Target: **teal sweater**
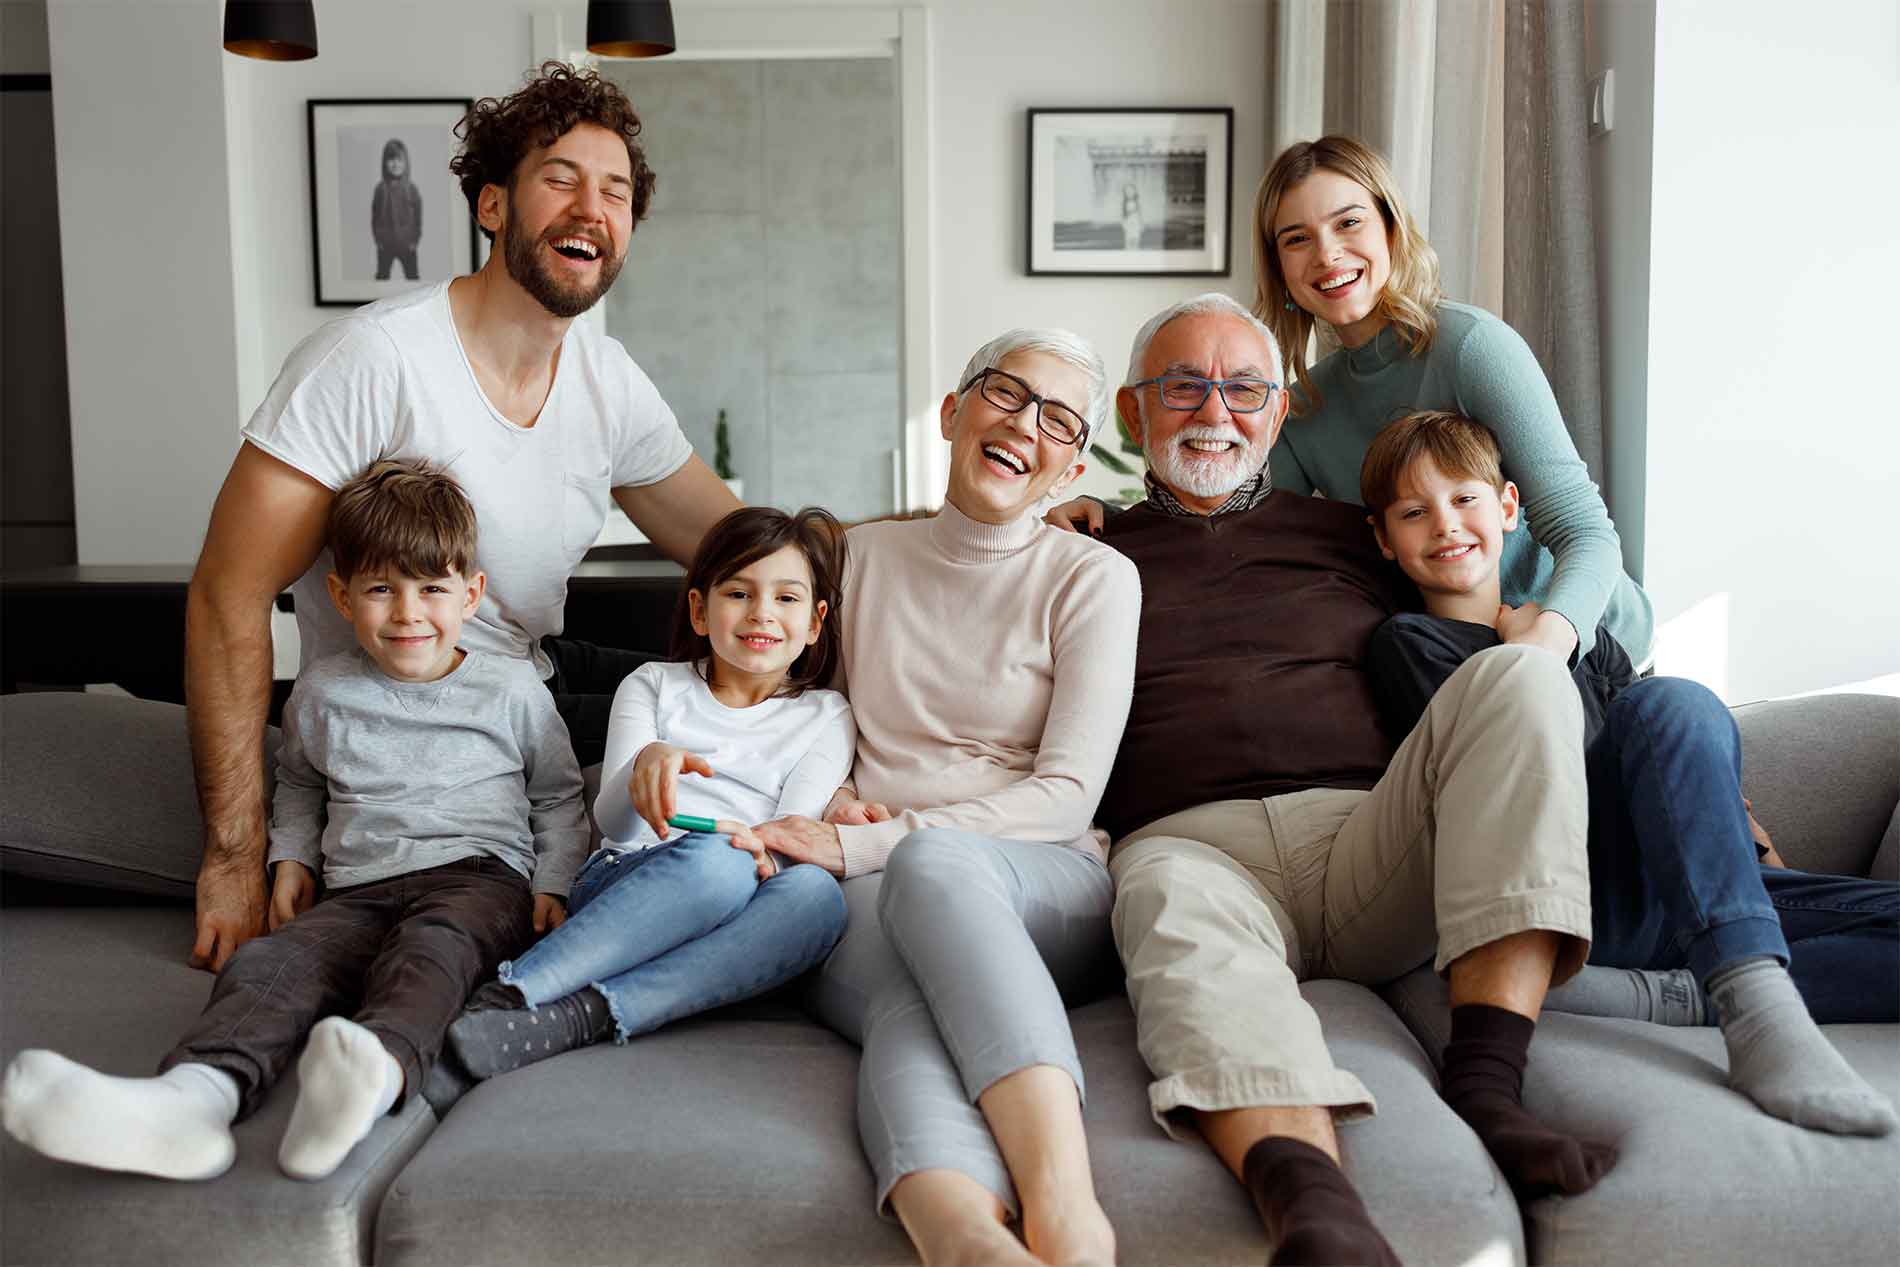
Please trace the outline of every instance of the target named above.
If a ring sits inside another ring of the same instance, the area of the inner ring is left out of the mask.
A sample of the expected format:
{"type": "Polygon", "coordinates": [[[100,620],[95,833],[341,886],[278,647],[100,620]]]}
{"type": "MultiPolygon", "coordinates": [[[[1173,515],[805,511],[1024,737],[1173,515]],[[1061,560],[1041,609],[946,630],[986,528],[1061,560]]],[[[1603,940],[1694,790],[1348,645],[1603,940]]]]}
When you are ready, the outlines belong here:
{"type": "Polygon", "coordinates": [[[1366,450],[1379,429],[1417,409],[1455,410],[1487,426],[1499,438],[1504,476],[1518,485],[1525,526],[1506,536],[1501,563],[1502,598],[1511,606],[1533,601],[1566,617],[1579,633],[1578,658],[1590,651],[1599,625],[1618,641],[1637,665],[1647,660],[1653,636],[1653,615],[1647,595],[1622,570],[1620,542],[1603,503],[1572,443],[1547,380],[1527,344],[1511,327],[1484,310],[1447,301],[1437,309],[1438,331],[1425,355],[1413,357],[1390,325],[1363,347],[1337,350],[1310,370],[1322,403],[1308,414],[1296,392],[1295,411],[1269,456],[1274,487],[1360,503],[1359,472],[1366,450]]]}

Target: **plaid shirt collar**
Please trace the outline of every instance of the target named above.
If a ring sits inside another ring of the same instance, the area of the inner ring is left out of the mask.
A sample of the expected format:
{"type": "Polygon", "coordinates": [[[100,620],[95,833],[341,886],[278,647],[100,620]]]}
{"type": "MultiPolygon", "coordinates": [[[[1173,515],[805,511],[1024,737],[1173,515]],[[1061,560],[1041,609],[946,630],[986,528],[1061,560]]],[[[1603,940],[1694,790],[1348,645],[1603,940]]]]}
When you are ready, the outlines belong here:
{"type": "MultiPolygon", "coordinates": [[[[1270,472],[1264,463],[1259,472],[1237,487],[1231,495],[1210,514],[1216,516],[1251,509],[1256,506],[1272,492],[1270,472]]],[[[1165,514],[1181,516],[1198,516],[1199,512],[1194,511],[1184,505],[1171,491],[1158,481],[1151,471],[1144,476],[1149,500],[1165,514]]]]}

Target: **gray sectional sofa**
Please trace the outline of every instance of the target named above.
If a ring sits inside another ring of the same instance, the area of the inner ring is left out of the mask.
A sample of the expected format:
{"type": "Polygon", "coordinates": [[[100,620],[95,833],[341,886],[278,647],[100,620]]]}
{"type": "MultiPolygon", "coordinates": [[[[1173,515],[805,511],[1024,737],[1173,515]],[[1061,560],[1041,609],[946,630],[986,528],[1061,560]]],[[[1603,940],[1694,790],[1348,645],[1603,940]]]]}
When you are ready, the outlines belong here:
{"type": "MultiPolygon", "coordinates": [[[[493,1264],[896,1264],[916,1261],[900,1229],[871,1211],[872,1185],[852,1127],[856,1050],[805,1017],[789,992],[677,1025],[624,1047],[599,1046],[470,1088],[442,1070],[421,1096],[383,1123],[330,1180],[306,1185],[280,1176],[274,1155],[296,1088],[279,1087],[261,1114],[238,1127],[239,1160],[221,1180],[192,1185],[83,1171],[0,1140],[0,1264],[493,1264]]],[[[1306,986],[1340,1061],[1373,1088],[1381,1113],[1342,1132],[1346,1166],[1408,1264],[1892,1264],[1900,1254],[1900,1139],[1839,1139],[1770,1120],[1726,1088],[1720,1034],[1549,1014],[1539,1028],[1525,1095],[1534,1112],[1561,1126],[1618,1141],[1621,1164],[1590,1194],[1518,1205],[1474,1137],[1436,1097],[1432,1058],[1448,1021],[1441,985],[1423,971],[1378,991],[1326,980],[1306,986]]],[[[198,837],[181,708],[121,698],[49,693],[0,698],[0,1060],[30,1045],[50,1047],[115,1073],[147,1073],[205,999],[210,978],[186,966],[198,837]]],[[[1259,1263],[1267,1247],[1249,1202],[1204,1147],[1171,1142],[1151,1123],[1126,999],[1077,1000],[1072,1016],[1089,1080],[1087,1118],[1097,1183],[1129,1265],[1259,1263]]],[[[1900,878],[1900,700],[1834,695],[1739,708],[1755,809],[1793,865],[1900,878]]],[[[1900,1103],[1900,1026],[1831,1026],[1829,1036],[1863,1076],[1900,1103]]]]}

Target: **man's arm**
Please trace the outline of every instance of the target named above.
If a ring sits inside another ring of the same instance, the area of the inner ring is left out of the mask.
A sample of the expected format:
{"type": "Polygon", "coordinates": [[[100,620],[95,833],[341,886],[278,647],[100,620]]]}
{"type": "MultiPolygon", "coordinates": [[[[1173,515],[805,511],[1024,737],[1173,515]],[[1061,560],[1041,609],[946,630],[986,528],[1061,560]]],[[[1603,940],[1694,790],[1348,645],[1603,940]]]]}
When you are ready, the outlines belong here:
{"type": "Polygon", "coordinates": [[[664,555],[687,567],[707,531],[720,518],[741,506],[730,490],[696,454],[672,474],[650,485],[616,487],[610,491],[618,505],[664,555]]]}
{"type": "Polygon", "coordinates": [[[191,958],[193,966],[218,971],[238,945],[266,930],[265,867],[267,811],[264,787],[263,738],[272,678],[270,611],[276,596],[310,566],[320,551],[332,492],[318,482],[248,443],[241,447],[215,503],[203,547],[187,593],[185,678],[188,723],[199,801],[205,824],[205,850],[197,883],[196,935],[191,958]]]}

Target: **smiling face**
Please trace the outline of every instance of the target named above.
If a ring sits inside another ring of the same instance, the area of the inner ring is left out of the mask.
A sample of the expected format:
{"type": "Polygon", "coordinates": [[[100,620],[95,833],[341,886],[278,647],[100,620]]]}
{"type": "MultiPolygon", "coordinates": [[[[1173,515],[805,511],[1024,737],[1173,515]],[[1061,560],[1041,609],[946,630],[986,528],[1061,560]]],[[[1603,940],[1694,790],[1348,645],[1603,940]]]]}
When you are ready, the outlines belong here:
{"type": "Polygon", "coordinates": [[[547,147],[531,151],[522,159],[508,188],[485,186],[480,202],[480,223],[498,234],[508,275],[552,315],[571,319],[593,306],[609,289],[624,263],[633,227],[631,166],[626,145],[617,134],[595,124],[579,124],[547,147]]]}
{"type": "Polygon", "coordinates": [[[1506,480],[1501,491],[1483,479],[1445,474],[1428,455],[1421,455],[1408,466],[1398,482],[1396,499],[1379,516],[1375,527],[1383,555],[1392,560],[1415,582],[1430,605],[1434,597],[1476,597],[1496,606],[1503,535],[1517,527],[1519,504],[1516,487],[1506,480]]]}
{"type": "Polygon", "coordinates": [[[786,546],[747,565],[706,592],[688,590],[689,615],[694,631],[709,640],[712,649],[711,684],[716,687],[766,679],[775,687],[803,651],[817,641],[828,606],[822,601],[814,602],[812,572],[804,552],[796,546],[786,546]]]}
{"type": "MultiPolygon", "coordinates": [[[[1237,414],[1228,408],[1219,390],[1210,390],[1198,409],[1178,410],[1164,405],[1155,386],[1119,389],[1118,405],[1156,478],[1190,509],[1208,514],[1262,467],[1288,410],[1286,391],[1275,391],[1262,409],[1237,414]]],[[[1161,327],[1149,342],[1141,372],[1144,380],[1164,374],[1189,374],[1213,380],[1243,378],[1278,380],[1272,349],[1252,324],[1233,314],[1196,313],[1178,317],[1161,327]]]]}
{"type": "MultiPolygon", "coordinates": [[[[971,519],[990,524],[1009,524],[1035,507],[1043,497],[1066,486],[1083,470],[1082,442],[1063,444],[1046,435],[1037,425],[1034,402],[1010,415],[987,400],[977,384],[945,398],[940,409],[941,433],[951,444],[948,500],[971,519]]],[[[1048,352],[1019,350],[1004,356],[996,367],[1020,378],[1034,393],[1070,407],[1077,415],[1087,418],[1089,379],[1084,369],[1048,352]]]]}
{"type": "Polygon", "coordinates": [[[1345,346],[1356,347],[1370,340],[1386,322],[1374,311],[1392,272],[1389,233],[1374,196],[1363,184],[1328,168],[1320,168],[1286,192],[1273,212],[1269,228],[1282,278],[1294,304],[1334,327],[1345,346]]]}
{"type": "Polygon", "coordinates": [[[358,642],[387,676],[401,681],[424,682],[440,679],[460,664],[464,654],[456,647],[464,622],[478,608],[485,586],[485,576],[477,571],[470,579],[455,571],[439,577],[415,579],[389,568],[365,569],[346,582],[333,572],[328,578],[329,592],[338,610],[352,625],[358,642]]]}

